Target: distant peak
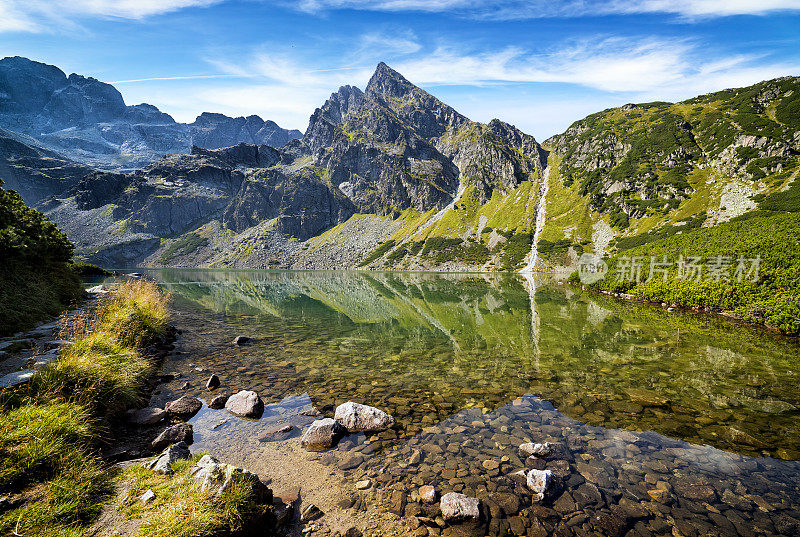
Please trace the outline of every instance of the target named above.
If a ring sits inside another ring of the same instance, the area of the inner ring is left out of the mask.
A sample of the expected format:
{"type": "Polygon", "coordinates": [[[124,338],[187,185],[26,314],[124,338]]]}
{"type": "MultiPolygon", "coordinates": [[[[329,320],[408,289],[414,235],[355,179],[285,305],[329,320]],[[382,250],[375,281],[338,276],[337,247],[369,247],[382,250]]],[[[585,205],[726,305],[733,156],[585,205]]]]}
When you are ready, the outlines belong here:
{"type": "Polygon", "coordinates": [[[383,62],[380,62],[377,67],[367,86],[365,93],[373,96],[378,95],[384,97],[400,97],[416,89],[416,86],[410,82],[398,72],[393,69],[383,62]]]}

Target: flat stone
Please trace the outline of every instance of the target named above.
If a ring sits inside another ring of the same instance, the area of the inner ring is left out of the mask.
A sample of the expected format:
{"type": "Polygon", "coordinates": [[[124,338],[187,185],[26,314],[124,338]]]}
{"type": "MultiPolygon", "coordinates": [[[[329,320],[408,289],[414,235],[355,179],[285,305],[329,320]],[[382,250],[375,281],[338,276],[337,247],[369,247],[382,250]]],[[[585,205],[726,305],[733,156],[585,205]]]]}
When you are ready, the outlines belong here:
{"type": "Polygon", "coordinates": [[[445,522],[455,522],[476,521],[480,519],[480,500],[460,493],[450,492],[442,496],[440,503],[440,507],[443,518],[445,522]]]}
{"type": "Polygon", "coordinates": [[[319,451],[331,448],[347,433],[346,429],[337,422],[331,418],[325,418],[321,420],[315,420],[305,432],[301,440],[301,446],[310,451],[319,451]]]}
{"type": "Polygon", "coordinates": [[[342,470],[349,470],[357,467],[364,463],[364,459],[363,455],[359,454],[352,454],[339,463],[338,467],[342,470]]]}
{"type": "Polygon", "coordinates": [[[357,432],[364,431],[368,432],[384,430],[392,426],[395,421],[393,417],[387,413],[377,408],[352,402],[347,402],[338,406],[335,411],[334,419],[350,432],[357,432]]]}
{"type": "Polygon", "coordinates": [[[435,503],[438,496],[438,494],[434,487],[430,485],[424,485],[418,488],[418,493],[419,497],[422,502],[430,504],[435,503]]]}
{"type": "Polygon", "coordinates": [[[213,390],[219,388],[221,384],[219,377],[215,374],[212,374],[209,378],[206,384],[206,389],[209,390],[213,390]]]}
{"type": "Polygon", "coordinates": [[[247,390],[243,390],[228,398],[225,404],[225,409],[236,416],[250,418],[260,418],[264,410],[264,404],[256,392],[247,390]]]}
{"type": "Polygon", "coordinates": [[[519,498],[516,494],[496,492],[490,495],[491,500],[499,506],[507,516],[511,516],[515,515],[519,512],[520,504],[519,498]]]}
{"type": "Polygon", "coordinates": [[[36,372],[33,370],[24,370],[10,373],[0,377],[0,388],[6,388],[16,386],[28,382],[36,372]]]}
{"type": "Polygon", "coordinates": [[[130,410],[126,413],[128,421],[131,423],[144,426],[157,424],[165,418],[167,414],[163,409],[152,407],[145,408],[134,410],[130,410]]]}
{"type": "Polygon", "coordinates": [[[152,449],[156,451],[162,450],[168,446],[175,443],[184,442],[188,445],[193,444],[193,430],[191,425],[186,423],[180,423],[166,428],[151,444],[152,449]]]}
{"type": "Polygon", "coordinates": [[[361,490],[366,490],[370,488],[371,486],[371,481],[367,479],[365,480],[357,481],[355,484],[356,489],[361,490]]]}
{"type": "Polygon", "coordinates": [[[191,455],[189,448],[186,442],[181,441],[166,448],[163,452],[153,459],[143,464],[144,467],[152,470],[157,473],[168,475],[173,473],[171,465],[176,461],[182,459],[189,459],[191,455]]]}
{"type": "Polygon", "coordinates": [[[533,501],[543,501],[551,483],[553,473],[549,470],[542,470],[532,469],[528,471],[526,483],[528,487],[533,493],[533,501]]]}
{"type": "Polygon", "coordinates": [[[278,426],[268,430],[261,434],[257,439],[262,442],[282,441],[290,438],[295,427],[291,424],[285,424],[287,425],[278,426]]]}
{"type": "Polygon", "coordinates": [[[183,396],[176,400],[168,403],[167,402],[164,409],[169,416],[186,421],[193,417],[202,407],[202,402],[197,398],[190,396],[183,396]]]}
{"type": "Polygon", "coordinates": [[[208,404],[209,408],[214,409],[221,409],[225,408],[225,404],[227,403],[229,397],[226,395],[218,395],[211,400],[208,404]]]}
{"type": "Polygon", "coordinates": [[[543,443],[529,443],[521,444],[519,447],[520,452],[527,456],[532,456],[536,458],[545,458],[550,456],[553,451],[552,446],[548,441],[543,443]]]}
{"type": "Polygon", "coordinates": [[[647,491],[647,492],[650,497],[656,502],[664,504],[668,502],[670,498],[670,494],[668,491],[660,489],[651,489],[647,491]]]}

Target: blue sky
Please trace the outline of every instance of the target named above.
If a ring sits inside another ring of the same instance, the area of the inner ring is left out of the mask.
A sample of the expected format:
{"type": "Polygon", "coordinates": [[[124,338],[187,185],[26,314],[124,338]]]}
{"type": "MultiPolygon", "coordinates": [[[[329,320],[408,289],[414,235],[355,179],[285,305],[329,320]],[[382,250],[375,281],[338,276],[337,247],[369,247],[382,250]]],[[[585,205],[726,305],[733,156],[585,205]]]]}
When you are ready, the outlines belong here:
{"type": "Polygon", "coordinates": [[[543,140],[589,113],[628,102],[675,100],[784,75],[800,75],[800,0],[551,0],[547,2],[512,0],[303,0],[297,1],[237,0],[0,0],[0,56],[21,55],[115,84],[130,105],[148,101],[182,121],[190,121],[203,110],[237,115],[258,114],[289,128],[305,129],[310,113],[341,85],[350,84],[363,88],[378,61],[384,61],[413,81],[474,120],[485,121],[498,117],[543,140]]]}

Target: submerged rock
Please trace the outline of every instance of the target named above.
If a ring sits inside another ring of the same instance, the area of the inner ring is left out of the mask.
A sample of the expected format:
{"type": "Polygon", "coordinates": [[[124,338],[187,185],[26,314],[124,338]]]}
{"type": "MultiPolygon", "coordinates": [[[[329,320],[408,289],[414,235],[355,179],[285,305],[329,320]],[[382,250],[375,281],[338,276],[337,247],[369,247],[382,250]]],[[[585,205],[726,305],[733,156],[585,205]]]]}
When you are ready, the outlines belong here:
{"type": "Polygon", "coordinates": [[[286,425],[274,427],[264,432],[258,437],[258,441],[263,442],[283,441],[292,436],[295,427],[291,424],[286,424],[286,425]]]}
{"type": "Polygon", "coordinates": [[[391,415],[377,408],[352,402],[347,402],[340,405],[336,408],[334,419],[350,432],[357,432],[364,431],[368,432],[384,430],[392,426],[395,420],[391,415]]]}
{"type": "Polygon", "coordinates": [[[346,434],[347,430],[337,422],[331,418],[325,418],[323,419],[314,421],[305,432],[301,440],[301,445],[306,449],[312,451],[319,451],[331,448],[346,434]]]}
{"type": "Polygon", "coordinates": [[[192,470],[195,483],[204,491],[208,491],[217,496],[221,496],[237,482],[247,483],[251,486],[259,501],[272,502],[272,491],[260,480],[259,476],[247,470],[225,463],[221,463],[206,453],[196,464],[192,470]]]}
{"type": "Polygon", "coordinates": [[[152,407],[149,407],[136,410],[129,410],[127,413],[128,422],[138,425],[154,425],[161,421],[167,414],[163,409],[152,407]]]}
{"type": "Polygon", "coordinates": [[[168,475],[172,473],[172,463],[181,459],[189,459],[191,455],[188,445],[182,441],[167,447],[160,455],[142,465],[146,468],[151,469],[155,472],[168,475]]]}
{"type": "Polygon", "coordinates": [[[553,473],[549,470],[543,470],[531,469],[527,475],[527,486],[533,493],[533,500],[538,501],[542,501],[545,497],[546,493],[550,486],[553,473]]]}
{"type": "Polygon", "coordinates": [[[185,423],[180,423],[166,428],[163,432],[156,437],[151,444],[152,449],[158,451],[163,449],[171,444],[182,442],[184,442],[188,445],[193,444],[193,430],[192,425],[185,423]]]}
{"type": "Polygon", "coordinates": [[[190,396],[182,396],[182,397],[174,401],[167,403],[164,409],[169,416],[186,421],[188,420],[196,414],[202,407],[202,402],[197,398],[190,396]]]}
{"type": "Polygon", "coordinates": [[[550,456],[553,451],[552,446],[548,441],[543,443],[526,443],[519,446],[520,451],[527,456],[532,456],[538,458],[545,458],[550,456]]]}
{"type": "Polygon", "coordinates": [[[225,406],[230,396],[224,395],[218,395],[211,400],[208,404],[209,408],[214,409],[221,409],[225,408],[225,406]]]}
{"type": "Polygon", "coordinates": [[[421,501],[425,503],[431,504],[435,502],[437,498],[438,494],[434,487],[430,485],[423,485],[418,489],[418,493],[421,501]]]}
{"type": "Polygon", "coordinates": [[[219,388],[221,383],[219,378],[216,374],[212,374],[209,378],[206,384],[206,389],[211,390],[213,390],[219,388]]]}
{"type": "Polygon", "coordinates": [[[447,522],[453,522],[476,521],[480,519],[480,499],[469,497],[463,494],[454,492],[450,492],[442,496],[440,503],[440,507],[443,519],[447,522]]]}
{"type": "Polygon", "coordinates": [[[264,404],[256,392],[247,390],[243,390],[228,398],[224,408],[236,416],[251,418],[259,418],[263,414],[264,408],[264,404]]]}

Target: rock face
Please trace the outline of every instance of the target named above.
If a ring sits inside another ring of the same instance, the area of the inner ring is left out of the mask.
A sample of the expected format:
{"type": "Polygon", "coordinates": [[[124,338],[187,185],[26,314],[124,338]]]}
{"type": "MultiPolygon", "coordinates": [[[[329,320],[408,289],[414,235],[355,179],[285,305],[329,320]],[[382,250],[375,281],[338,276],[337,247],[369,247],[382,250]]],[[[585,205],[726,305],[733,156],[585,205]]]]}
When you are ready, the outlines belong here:
{"type": "Polygon", "coordinates": [[[259,500],[264,503],[272,501],[272,491],[260,481],[259,476],[249,471],[225,463],[221,463],[206,453],[196,464],[192,470],[195,483],[204,491],[208,491],[217,497],[221,496],[236,483],[245,483],[252,488],[259,500]]]}
{"type": "Polygon", "coordinates": [[[189,459],[191,455],[189,448],[186,442],[181,441],[168,447],[158,456],[143,465],[145,468],[152,469],[154,472],[164,474],[172,474],[172,463],[180,459],[189,459]]]}
{"type": "Polygon", "coordinates": [[[172,444],[183,442],[188,445],[193,444],[193,429],[190,424],[180,423],[168,427],[153,440],[150,447],[155,451],[161,450],[172,444]]]}
{"type": "Polygon", "coordinates": [[[264,404],[256,392],[243,390],[231,396],[230,396],[225,404],[225,409],[237,416],[249,418],[259,418],[262,414],[264,410],[264,404]]]}
{"type": "Polygon", "coordinates": [[[347,430],[331,418],[326,418],[319,420],[315,420],[304,433],[301,439],[301,445],[306,449],[310,451],[319,451],[331,448],[347,433],[347,430]]]}
{"type": "Polygon", "coordinates": [[[182,396],[182,397],[174,401],[167,403],[164,410],[169,416],[186,421],[195,415],[202,407],[202,402],[197,398],[190,396],[182,396]]]}
{"type": "Polygon", "coordinates": [[[480,499],[469,497],[460,493],[450,492],[442,496],[440,503],[440,507],[443,519],[449,523],[454,523],[470,521],[478,521],[480,518],[480,499]]]}
{"type": "Polygon", "coordinates": [[[394,418],[387,413],[377,408],[352,402],[348,402],[337,406],[334,419],[341,425],[350,432],[357,432],[364,431],[368,432],[384,430],[390,427],[394,424],[394,418]]]}
{"type": "Polygon", "coordinates": [[[231,146],[242,142],[280,147],[290,140],[301,137],[301,132],[283,129],[271,121],[265,121],[257,116],[232,118],[219,114],[203,113],[191,124],[178,123],[169,115],[148,104],[126,106],[121,94],[113,86],[89,77],[73,74],[68,76],[56,67],[20,57],[0,58],[0,126],[35,138],[46,147],[79,162],[105,169],[134,169],[153,162],[166,153],[188,153],[193,145],[209,148],[231,146]]]}

